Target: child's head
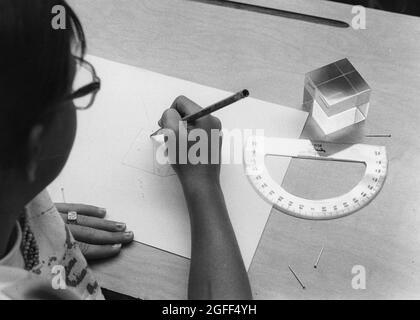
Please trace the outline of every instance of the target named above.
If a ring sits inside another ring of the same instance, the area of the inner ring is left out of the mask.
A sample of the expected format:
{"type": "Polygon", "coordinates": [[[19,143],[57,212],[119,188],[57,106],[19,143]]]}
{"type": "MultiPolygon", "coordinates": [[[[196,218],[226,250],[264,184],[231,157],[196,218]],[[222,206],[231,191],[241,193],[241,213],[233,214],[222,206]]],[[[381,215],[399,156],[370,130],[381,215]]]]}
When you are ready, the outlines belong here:
{"type": "Polygon", "coordinates": [[[83,31],[78,18],[64,0],[0,0],[0,155],[0,199],[12,192],[20,192],[28,200],[42,190],[59,174],[67,159],[73,143],[76,129],[76,112],[72,101],[65,98],[71,93],[76,67],[75,56],[83,58],[85,43],[83,31]],[[54,29],[52,22],[57,13],[52,9],[58,6],[65,9],[65,29],[54,29]]]}

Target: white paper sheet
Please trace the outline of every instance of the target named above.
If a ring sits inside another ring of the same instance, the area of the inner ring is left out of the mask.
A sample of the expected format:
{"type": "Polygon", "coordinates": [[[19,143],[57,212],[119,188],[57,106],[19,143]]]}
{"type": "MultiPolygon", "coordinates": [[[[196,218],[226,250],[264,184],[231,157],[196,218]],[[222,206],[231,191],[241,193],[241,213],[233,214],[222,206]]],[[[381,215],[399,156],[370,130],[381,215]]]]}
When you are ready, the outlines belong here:
{"type": "MultiPolygon", "coordinates": [[[[185,95],[204,107],[231,95],[231,93],[96,57],[88,56],[88,60],[94,65],[103,84],[94,106],[78,115],[78,131],[75,145],[68,162],[62,173],[49,188],[53,201],[61,201],[61,187],[65,187],[66,201],[91,204],[107,208],[109,219],[126,222],[129,229],[135,232],[135,240],[185,257],[190,257],[190,229],[188,213],[179,181],[171,172],[155,173],[152,145],[148,135],[158,128],[157,123],[162,113],[178,95],[185,95]]],[[[228,209],[246,267],[249,268],[272,207],[258,196],[246,178],[242,164],[222,165],[221,181],[228,209]]],[[[264,129],[266,135],[293,138],[299,137],[307,117],[307,113],[254,99],[248,98],[215,113],[222,120],[223,128],[264,129]]],[[[290,160],[285,158],[278,158],[278,177],[284,177],[290,160]]]]}

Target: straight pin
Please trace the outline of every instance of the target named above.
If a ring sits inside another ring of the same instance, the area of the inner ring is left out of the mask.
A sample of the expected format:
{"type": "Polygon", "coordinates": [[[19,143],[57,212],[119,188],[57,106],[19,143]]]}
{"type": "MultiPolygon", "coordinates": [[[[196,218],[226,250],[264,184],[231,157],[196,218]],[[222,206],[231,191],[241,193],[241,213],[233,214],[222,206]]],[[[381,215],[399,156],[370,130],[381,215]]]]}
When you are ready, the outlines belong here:
{"type": "Polygon", "coordinates": [[[324,246],[323,246],[320,251],[315,263],[314,266],[315,270],[317,267],[319,262],[324,249],[324,246]]]}
{"type": "Polygon", "coordinates": [[[303,289],[307,289],[306,288],[305,286],[293,270],[290,265],[288,267],[289,269],[292,273],[296,279],[302,287],[303,289]]]}
{"type": "Polygon", "coordinates": [[[62,186],[61,190],[63,203],[66,203],[64,191],[64,189],[62,186]]]}
{"type": "Polygon", "coordinates": [[[393,136],[390,134],[373,134],[371,135],[367,135],[364,137],[373,138],[377,137],[380,138],[390,138],[393,136]]]}

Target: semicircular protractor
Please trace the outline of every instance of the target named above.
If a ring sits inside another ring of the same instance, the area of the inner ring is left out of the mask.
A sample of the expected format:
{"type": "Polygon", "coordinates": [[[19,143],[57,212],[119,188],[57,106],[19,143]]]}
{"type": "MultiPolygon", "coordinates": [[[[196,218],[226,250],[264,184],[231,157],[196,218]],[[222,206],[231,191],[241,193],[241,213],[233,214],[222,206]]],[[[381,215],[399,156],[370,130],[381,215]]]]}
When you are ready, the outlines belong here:
{"type": "Polygon", "coordinates": [[[253,136],[247,140],[244,150],[244,160],[245,170],[249,180],[257,192],[277,209],[289,215],[303,219],[322,220],[334,219],[346,216],[359,210],[372,201],[382,188],[386,177],[388,164],[385,147],[362,144],[340,144],[299,139],[276,138],[253,136]],[[362,163],[366,165],[366,170],[362,179],[352,190],[342,196],[319,200],[306,199],[293,195],[272,179],[266,168],[264,160],[267,155],[307,159],[362,163]]]}

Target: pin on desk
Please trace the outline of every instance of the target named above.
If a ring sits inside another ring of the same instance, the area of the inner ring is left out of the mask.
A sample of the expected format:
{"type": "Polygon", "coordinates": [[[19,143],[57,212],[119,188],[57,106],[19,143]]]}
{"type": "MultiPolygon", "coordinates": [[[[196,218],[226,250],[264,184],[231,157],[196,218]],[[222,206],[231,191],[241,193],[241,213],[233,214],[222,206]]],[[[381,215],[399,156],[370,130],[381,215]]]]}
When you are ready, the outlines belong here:
{"type": "Polygon", "coordinates": [[[319,262],[324,250],[324,246],[323,246],[320,251],[314,264],[314,268],[317,269],[318,267],[319,262]]]}
{"type": "Polygon", "coordinates": [[[312,116],[324,133],[327,135],[349,126],[365,120],[368,114],[371,89],[366,82],[348,59],[343,59],[307,73],[305,79],[305,91],[309,93],[312,116]]]}
{"type": "Polygon", "coordinates": [[[66,203],[65,192],[64,194],[64,189],[62,186],[61,189],[62,199],[63,203],[66,203]]]}
{"type": "Polygon", "coordinates": [[[306,287],[299,277],[297,275],[293,269],[292,269],[290,265],[288,265],[288,267],[291,272],[297,281],[298,281],[302,288],[303,289],[304,289],[305,291],[306,287]]]}

